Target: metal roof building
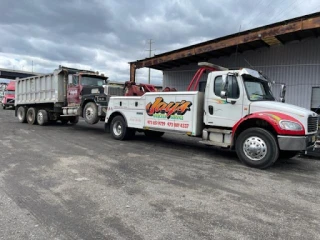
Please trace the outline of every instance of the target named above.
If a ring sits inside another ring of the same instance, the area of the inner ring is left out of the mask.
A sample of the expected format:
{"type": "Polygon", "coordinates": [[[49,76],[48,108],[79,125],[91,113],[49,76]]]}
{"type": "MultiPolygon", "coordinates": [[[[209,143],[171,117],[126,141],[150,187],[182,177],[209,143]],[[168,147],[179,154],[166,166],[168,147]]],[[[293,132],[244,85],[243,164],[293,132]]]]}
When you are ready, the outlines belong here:
{"type": "MultiPolygon", "coordinates": [[[[163,71],[163,86],[175,87],[178,90],[185,90],[192,78],[198,68],[197,63],[203,61],[209,62],[233,69],[236,68],[247,67],[260,70],[272,80],[279,84],[285,83],[287,87],[286,102],[314,110],[320,106],[320,12],[307,15],[261,27],[215,39],[157,55],[151,58],[148,58],[130,63],[130,80],[135,82],[135,73],[137,69],[146,67],[163,71]]],[[[272,87],[276,98],[278,96],[280,87],[276,84],[272,87]]],[[[204,84],[199,84],[200,90],[203,88],[204,84]]],[[[205,75],[201,81],[205,82],[205,75]]]]}

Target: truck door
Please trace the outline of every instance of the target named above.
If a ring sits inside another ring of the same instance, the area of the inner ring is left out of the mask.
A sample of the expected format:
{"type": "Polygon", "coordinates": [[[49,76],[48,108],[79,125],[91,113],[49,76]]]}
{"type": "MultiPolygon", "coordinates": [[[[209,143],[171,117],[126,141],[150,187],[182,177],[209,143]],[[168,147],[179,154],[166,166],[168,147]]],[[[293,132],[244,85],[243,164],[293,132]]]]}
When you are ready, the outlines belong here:
{"type": "Polygon", "coordinates": [[[79,76],[75,75],[69,75],[68,87],[67,92],[67,96],[68,104],[69,104],[73,105],[80,104],[80,89],[79,80],[79,76]]]}
{"type": "Polygon", "coordinates": [[[242,117],[243,111],[243,95],[242,84],[240,84],[239,78],[234,75],[230,75],[226,76],[228,82],[227,87],[227,99],[221,98],[220,94],[223,89],[223,75],[211,75],[208,80],[209,82],[206,89],[205,96],[205,112],[204,121],[206,125],[216,126],[223,127],[231,127],[242,117]]]}

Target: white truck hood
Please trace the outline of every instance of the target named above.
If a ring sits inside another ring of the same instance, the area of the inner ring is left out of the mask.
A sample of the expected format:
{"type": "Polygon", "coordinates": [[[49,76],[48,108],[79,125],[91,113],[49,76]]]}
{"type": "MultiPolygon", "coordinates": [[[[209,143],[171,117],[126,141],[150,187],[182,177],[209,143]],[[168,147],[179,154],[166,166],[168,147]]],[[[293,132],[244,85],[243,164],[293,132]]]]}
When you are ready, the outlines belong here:
{"type": "Polygon", "coordinates": [[[308,132],[308,117],[310,116],[315,117],[319,116],[316,113],[307,109],[290,104],[280,102],[270,101],[256,101],[258,102],[254,102],[250,103],[250,105],[249,112],[252,113],[256,112],[273,111],[278,112],[289,115],[290,116],[296,119],[302,123],[303,124],[306,131],[306,134],[314,133],[314,131],[312,132],[308,132]]]}

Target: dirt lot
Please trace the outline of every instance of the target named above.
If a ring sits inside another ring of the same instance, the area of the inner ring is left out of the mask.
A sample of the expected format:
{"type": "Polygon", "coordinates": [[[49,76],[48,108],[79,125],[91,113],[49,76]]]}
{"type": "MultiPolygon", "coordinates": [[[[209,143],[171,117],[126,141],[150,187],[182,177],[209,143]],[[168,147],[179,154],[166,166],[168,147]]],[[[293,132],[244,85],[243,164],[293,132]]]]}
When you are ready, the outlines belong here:
{"type": "Polygon", "coordinates": [[[147,141],[143,134],[139,134],[134,140],[123,142],[113,140],[109,134],[104,133],[102,123],[92,126],[86,125],[82,120],[77,126],[65,126],[57,124],[44,127],[18,123],[13,110],[0,110],[0,165],[0,239],[169,239],[320,239],[320,160],[295,158],[291,161],[279,162],[269,170],[258,170],[249,168],[238,162],[235,154],[202,146],[193,139],[186,137],[177,137],[169,134],[157,141],[147,141]]]}

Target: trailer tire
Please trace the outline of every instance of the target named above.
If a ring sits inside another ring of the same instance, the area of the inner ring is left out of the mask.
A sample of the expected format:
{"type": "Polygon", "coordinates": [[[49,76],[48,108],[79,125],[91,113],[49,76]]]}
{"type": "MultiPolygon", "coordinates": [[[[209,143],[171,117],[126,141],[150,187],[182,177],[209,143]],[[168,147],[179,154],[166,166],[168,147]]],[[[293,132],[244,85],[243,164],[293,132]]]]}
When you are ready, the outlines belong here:
{"type": "Polygon", "coordinates": [[[122,116],[117,116],[113,118],[110,125],[110,131],[113,138],[117,140],[125,140],[133,136],[134,134],[134,130],[130,128],[128,128],[124,119],[122,116]]]}
{"type": "Polygon", "coordinates": [[[26,107],[21,106],[17,109],[17,113],[18,121],[21,123],[25,123],[27,122],[26,115],[27,111],[26,107]]]}
{"type": "Polygon", "coordinates": [[[148,130],[144,132],[145,136],[149,138],[159,138],[163,136],[164,134],[164,132],[161,132],[148,130]]]}
{"type": "Polygon", "coordinates": [[[242,132],[239,136],[236,141],[236,152],[240,160],[245,164],[251,167],[262,169],[268,168],[275,163],[279,156],[279,149],[275,137],[268,131],[264,129],[253,127],[255,128],[250,128],[242,132]]]}
{"type": "Polygon", "coordinates": [[[99,122],[98,111],[97,105],[93,102],[89,102],[85,105],[84,109],[83,116],[85,120],[88,124],[97,124],[95,123],[99,122]]]}
{"type": "Polygon", "coordinates": [[[42,109],[38,111],[37,116],[37,120],[38,124],[42,126],[47,124],[48,122],[48,114],[46,110],[44,110],[42,109]]]}
{"type": "Polygon", "coordinates": [[[37,112],[36,108],[31,107],[31,109],[30,107],[27,111],[27,116],[26,116],[28,124],[33,125],[37,124],[37,112]]]}

